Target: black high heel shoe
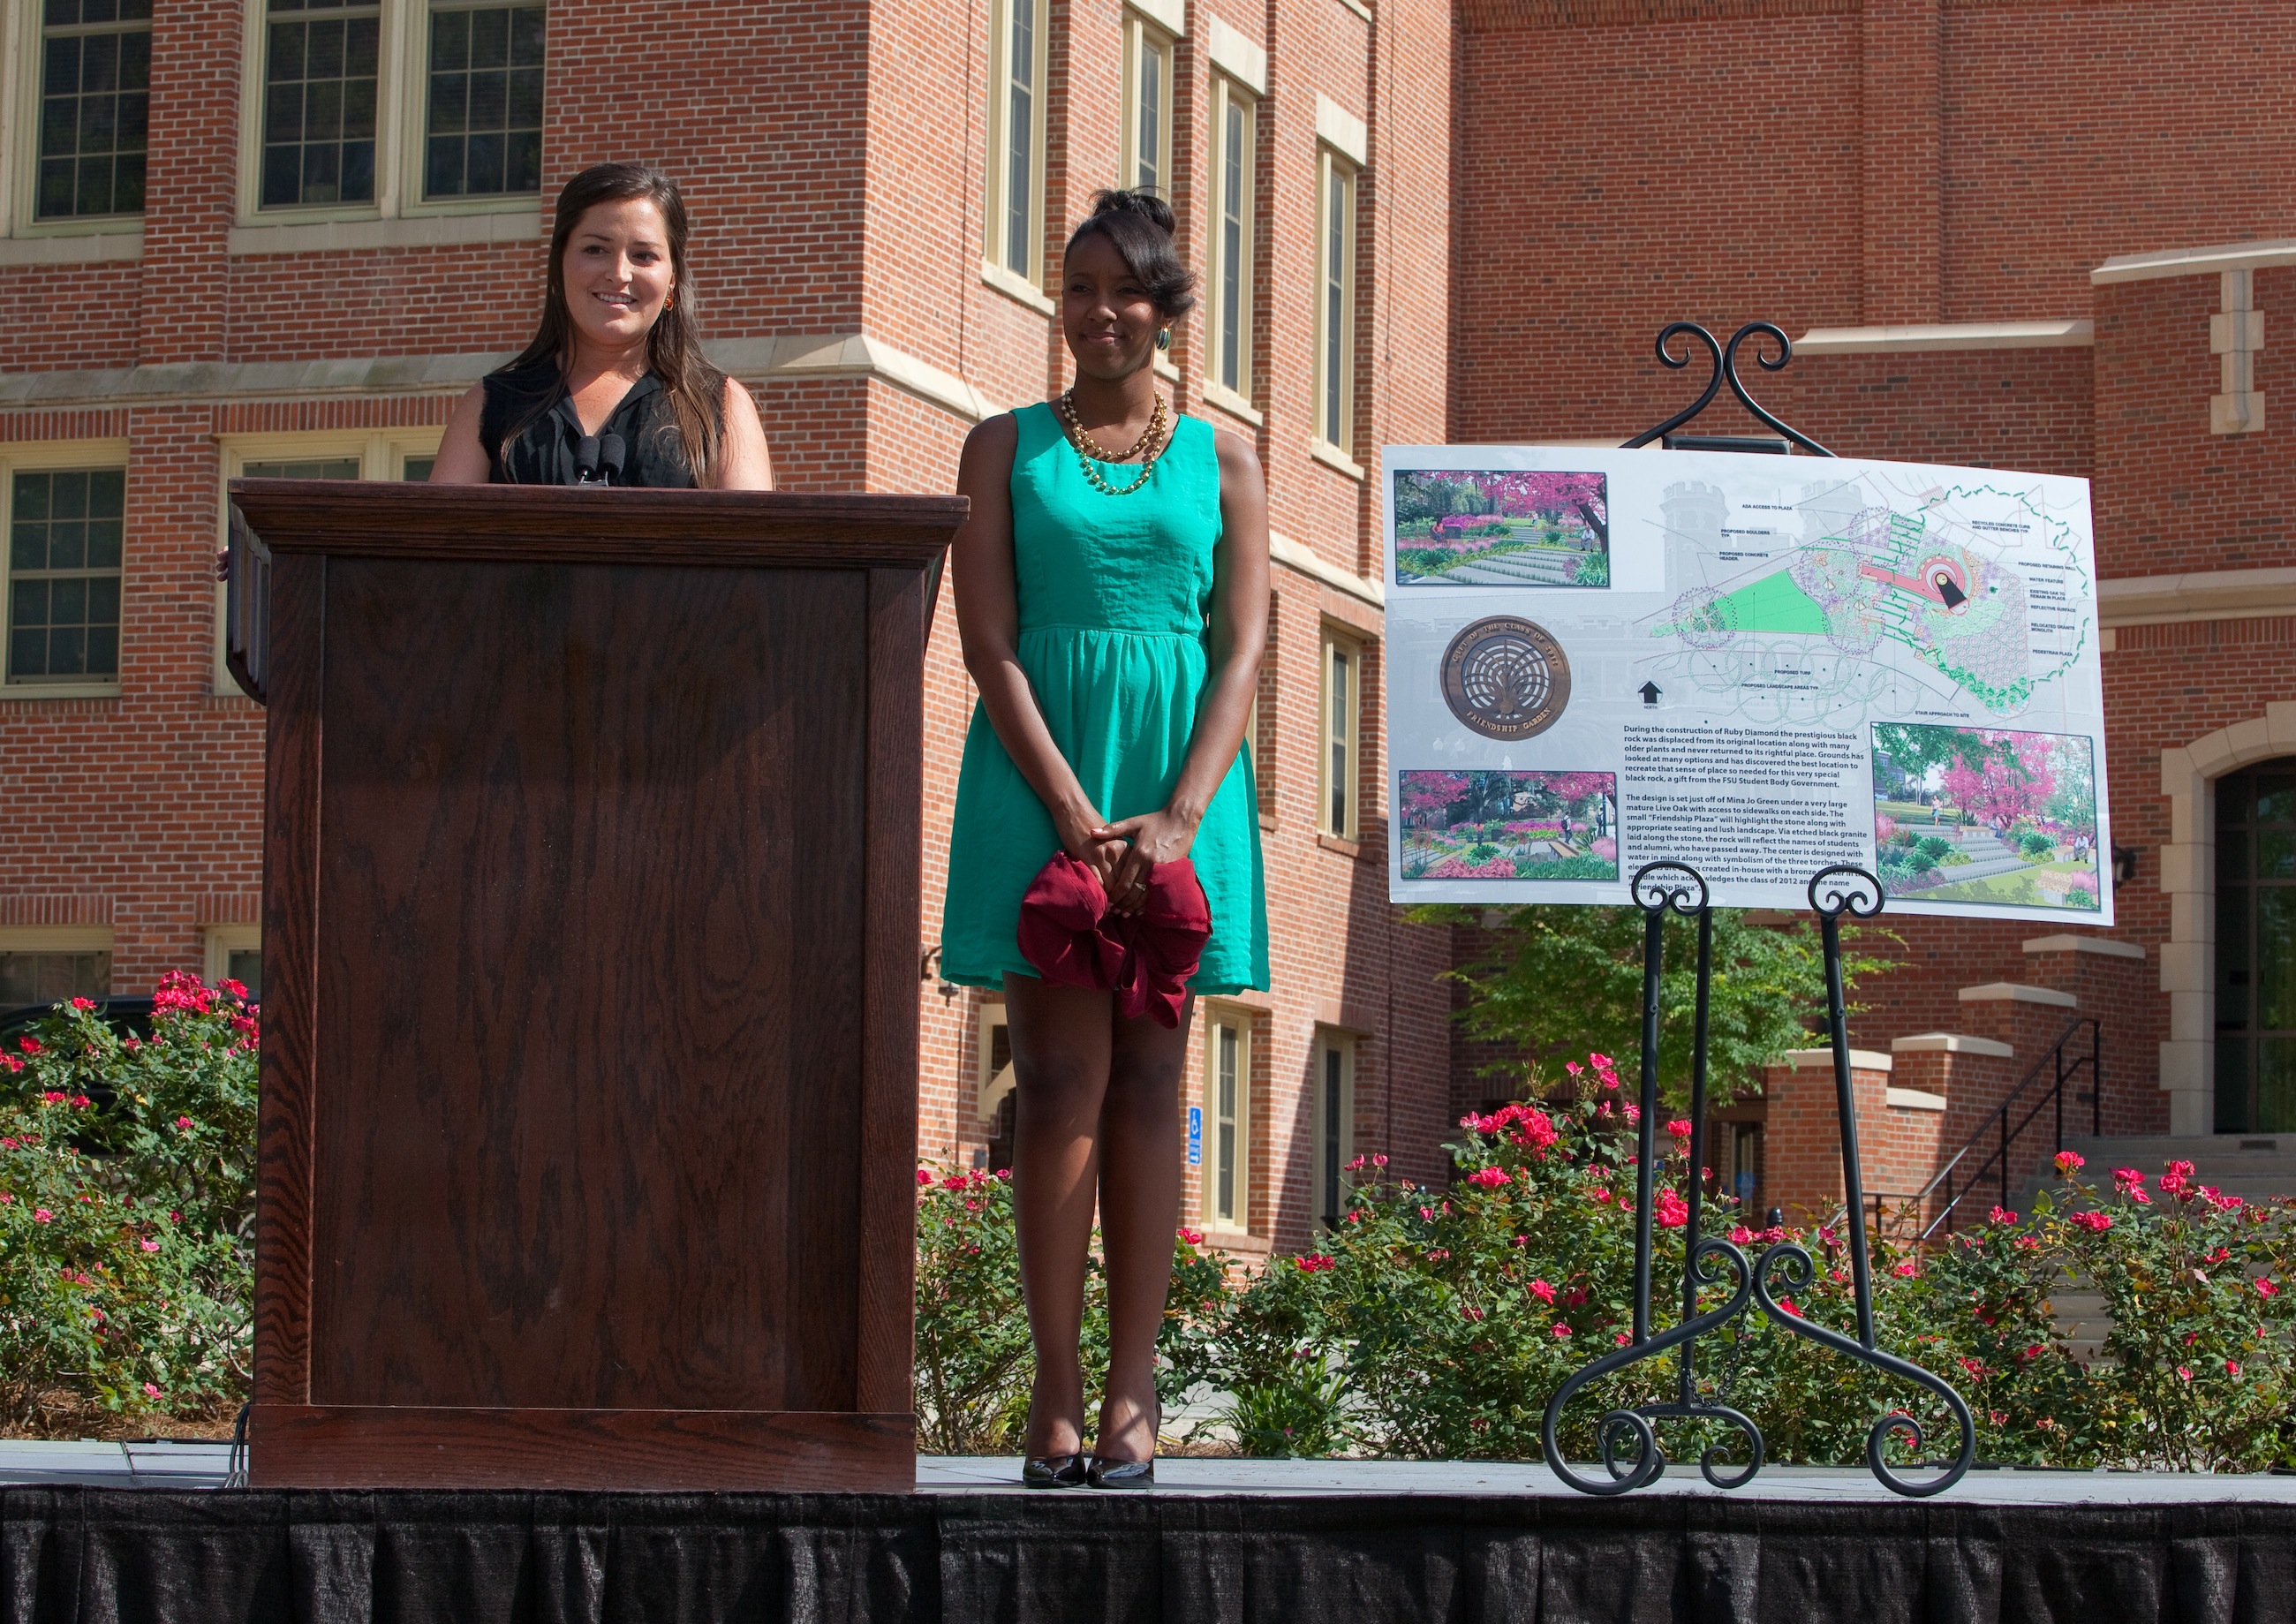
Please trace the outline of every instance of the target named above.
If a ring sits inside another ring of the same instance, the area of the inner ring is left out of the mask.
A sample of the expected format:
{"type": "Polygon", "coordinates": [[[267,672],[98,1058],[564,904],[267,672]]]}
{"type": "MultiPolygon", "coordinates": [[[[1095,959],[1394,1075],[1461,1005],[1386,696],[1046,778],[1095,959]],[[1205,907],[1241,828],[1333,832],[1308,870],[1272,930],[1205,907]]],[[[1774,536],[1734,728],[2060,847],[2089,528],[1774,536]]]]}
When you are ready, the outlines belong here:
{"type": "Polygon", "coordinates": [[[1031,1489],[1061,1489],[1082,1486],[1088,1480],[1090,1470],[1086,1455],[1073,1454],[1024,1458],[1022,1480],[1024,1487],[1031,1489]]]}
{"type": "Polygon", "coordinates": [[[1109,1458],[1095,1453],[1087,1467],[1086,1480],[1095,1489],[1137,1490],[1152,1489],[1154,1485],[1154,1465],[1153,1450],[1157,1436],[1160,1430],[1160,1404],[1152,1411],[1151,1434],[1151,1455],[1148,1459],[1136,1461],[1109,1458]]]}

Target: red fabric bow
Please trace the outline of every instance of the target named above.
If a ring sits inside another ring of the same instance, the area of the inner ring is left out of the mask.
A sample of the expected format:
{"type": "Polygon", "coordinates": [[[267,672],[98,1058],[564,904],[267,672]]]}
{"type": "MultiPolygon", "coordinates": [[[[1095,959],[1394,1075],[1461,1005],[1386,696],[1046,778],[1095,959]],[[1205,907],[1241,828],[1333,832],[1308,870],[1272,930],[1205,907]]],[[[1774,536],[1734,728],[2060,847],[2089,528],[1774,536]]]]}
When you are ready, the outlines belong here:
{"type": "Polygon", "coordinates": [[[1211,927],[1208,901],[1189,859],[1152,865],[1143,907],[1132,915],[1112,913],[1100,880],[1092,868],[1064,852],[1056,852],[1031,882],[1021,902],[1017,932],[1023,955],[1046,982],[1113,990],[1119,1013],[1128,1019],[1146,1014],[1168,1029],[1177,1028],[1188,981],[1195,973],[1211,927]]]}

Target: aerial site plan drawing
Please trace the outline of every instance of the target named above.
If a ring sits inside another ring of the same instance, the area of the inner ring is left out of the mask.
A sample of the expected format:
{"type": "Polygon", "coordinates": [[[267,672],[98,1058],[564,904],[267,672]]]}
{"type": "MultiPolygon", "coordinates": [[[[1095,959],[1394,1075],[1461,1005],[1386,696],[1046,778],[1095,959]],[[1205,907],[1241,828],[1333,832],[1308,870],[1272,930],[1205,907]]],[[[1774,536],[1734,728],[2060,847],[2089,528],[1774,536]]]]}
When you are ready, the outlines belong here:
{"type": "Polygon", "coordinates": [[[2058,476],[1846,459],[1575,447],[1385,447],[1392,894],[1398,899],[1620,903],[1636,867],[1665,857],[1699,867],[1722,906],[1798,906],[1807,878],[1831,862],[1856,863],[1881,877],[1893,910],[2109,924],[2112,916],[2095,570],[2087,482],[2058,476]]]}

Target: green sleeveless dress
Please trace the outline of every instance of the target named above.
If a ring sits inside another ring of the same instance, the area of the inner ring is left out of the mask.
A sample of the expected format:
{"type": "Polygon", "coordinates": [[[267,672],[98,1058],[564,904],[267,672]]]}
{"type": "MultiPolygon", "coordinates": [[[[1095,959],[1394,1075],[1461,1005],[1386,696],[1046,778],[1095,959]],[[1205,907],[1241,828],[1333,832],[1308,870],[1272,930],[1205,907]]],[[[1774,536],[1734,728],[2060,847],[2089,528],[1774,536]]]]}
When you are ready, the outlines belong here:
{"type": "MultiPolygon", "coordinates": [[[[1111,496],[1088,484],[1049,404],[1016,409],[1018,436],[1011,482],[1020,660],[1054,739],[1101,815],[1112,821],[1163,808],[1186,759],[1206,680],[1208,622],[1222,521],[1213,429],[1200,419],[1176,417],[1170,444],[1139,491],[1111,496]]],[[[1020,902],[1037,873],[1060,848],[1051,816],[1003,747],[983,707],[977,704],[968,731],[954,815],[942,934],[942,975],[956,984],[996,987],[1007,972],[1035,976],[1016,941],[1020,902]]],[[[1213,930],[1190,989],[1203,995],[1269,987],[1264,879],[1256,792],[1248,750],[1240,752],[1210,802],[1189,855],[1207,895],[1213,930]]],[[[1120,488],[1137,475],[1136,466],[1106,465],[1108,480],[1120,488]]]]}

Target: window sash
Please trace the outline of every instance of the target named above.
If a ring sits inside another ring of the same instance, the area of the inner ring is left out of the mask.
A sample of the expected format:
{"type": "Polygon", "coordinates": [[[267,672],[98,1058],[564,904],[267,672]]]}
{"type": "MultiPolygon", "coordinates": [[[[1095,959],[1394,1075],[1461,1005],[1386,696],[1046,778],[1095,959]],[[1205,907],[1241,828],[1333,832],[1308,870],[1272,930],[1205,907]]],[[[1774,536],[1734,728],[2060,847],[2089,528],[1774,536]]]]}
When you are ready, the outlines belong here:
{"type": "Polygon", "coordinates": [[[1171,107],[1173,93],[1174,45],[1169,37],[1138,16],[1128,12],[1124,25],[1125,66],[1119,185],[1153,190],[1168,200],[1171,190],[1171,107]]]}
{"type": "Polygon", "coordinates": [[[1353,1124],[1354,1046],[1350,1039],[1328,1036],[1321,1044],[1317,1098],[1316,1102],[1317,1215],[1326,1226],[1336,1225],[1344,1215],[1348,1193],[1347,1163],[1350,1159],[1353,1124]]]}
{"type": "Polygon", "coordinates": [[[988,121],[988,136],[983,256],[992,265],[1033,283],[1040,280],[1038,266],[1042,242],[1044,117],[1042,89],[1046,58],[1045,0],[994,0],[988,121]]]}
{"type": "Polygon", "coordinates": [[[1322,732],[1318,778],[1318,827],[1335,836],[1352,839],[1358,825],[1356,789],[1363,661],[1360,644],[1327,631],[1324,640],[1320,704],[1322,732]]]}
{"type": "Polygon", "coordinates": [[[40,222],[135,216],[143,209],[148,135],[151,0],[127,0],[102,5],[50,1],[42,12],[37,56],[37,129],[34,137],[32,218],[40,222]]]}
{"type": "Polygon", "coordinates": [[[1213,309],[1207,350],[1211,381],[1239,398],[1248,398],[1252,383],[1249,357],[1254,328],[1251,288],[1256,179],[1255,106],[1251,99],[1223,77],[1215,79],[1210,163],[1212,185],[1210,288],[1213,309]]]}
{"type": "Polygon", "coordinates": [[[1316,438],[1345,453],[1352,447],[1352,387],[1355,353],[1354,258],[1355,173],[1328,151],[1322,153],[1319,176],[1318,284],[1315,419],[1316,438]]]}
{"type": "Polygon", "coordinates": [[[93,468],[14,469],[6,477],[6,547],[0,554],[0,603],[4,603],[4,648],[0,653],[0,678],[11,688],[117,683],[120,673],[126,470],[110,466],[93,468]]]}
{"type": "Polygon", "coordinates": [[[1248,1223],[1250,1133],[1250,1029],[1246,1019],[1225,1013],[1213,1014],[1205,1026],[1203,1108],[1209,1141],[1201,1200],[1206,1223],[1241,1231],[1248,1223]]]}
{"type": "Polygon", "coordinates": [[[422,191],[425,200],[533,194],[539,193],[546,8],[537,0],[450,4],[433,0],[425,17],[422,191]]]}
{"type": "Polygon", "coordinates": [[[266,0],[262,22],[258,202],[263,209],[372,205],[377,201],[382,118],[383,10],[380,4],[324,5],[303,0],[266,0]]]}

